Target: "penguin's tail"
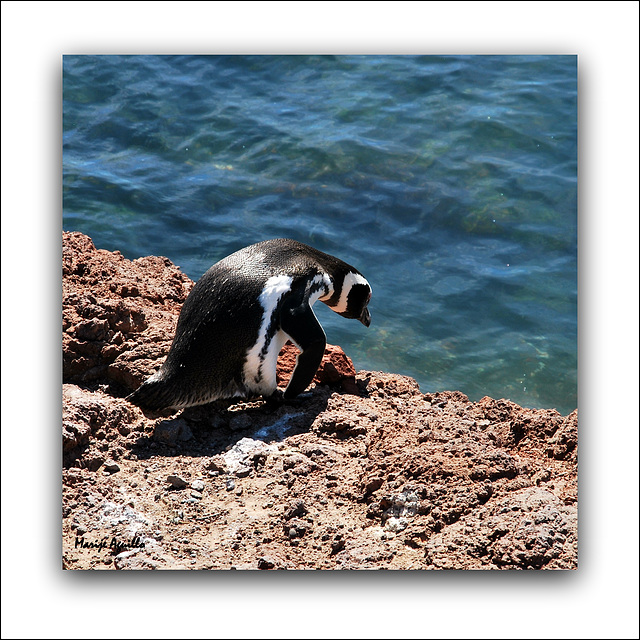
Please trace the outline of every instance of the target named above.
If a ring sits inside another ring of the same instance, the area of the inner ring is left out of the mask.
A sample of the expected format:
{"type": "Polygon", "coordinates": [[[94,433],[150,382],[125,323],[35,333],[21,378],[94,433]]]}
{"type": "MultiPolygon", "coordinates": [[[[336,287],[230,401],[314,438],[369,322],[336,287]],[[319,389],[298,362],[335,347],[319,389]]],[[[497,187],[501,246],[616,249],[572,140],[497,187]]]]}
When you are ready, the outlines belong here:
{"type": "Polygon", "coordinates": [[[155,379],[151,378],[146,381],[135,391],[125,398],[128,401],[144,410],[153,411],[162,411],[170,408],[175,407],[177,401],[170,389],[170,385],[164,379],[155,379]]]}

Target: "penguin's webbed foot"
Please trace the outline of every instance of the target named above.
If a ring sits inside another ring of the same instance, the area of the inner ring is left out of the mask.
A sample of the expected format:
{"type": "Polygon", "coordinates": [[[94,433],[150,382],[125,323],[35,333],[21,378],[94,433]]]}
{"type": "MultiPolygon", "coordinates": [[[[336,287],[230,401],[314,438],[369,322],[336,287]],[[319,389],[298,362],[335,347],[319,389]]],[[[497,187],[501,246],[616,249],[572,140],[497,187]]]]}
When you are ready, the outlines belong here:
{"type": "Polygon", "coordinates": [[[292,397],[287,397],[283,391],[278,388],[274,393],[269,396],[264,396],[263,398],[268,408],[272,409],[276,409],[284,405],[291,406],[297,406],[312,396],[311,392],[302,393],[292,397]]]}
{"type": "Polygon", "coordinates": [[[271,395],[267,396],[263,396],[263,400],[265,401],[267,408],[273,410],[278,408],[285,403],[284,397],[284,393],[280,389],[276,389],[271,395]]]}

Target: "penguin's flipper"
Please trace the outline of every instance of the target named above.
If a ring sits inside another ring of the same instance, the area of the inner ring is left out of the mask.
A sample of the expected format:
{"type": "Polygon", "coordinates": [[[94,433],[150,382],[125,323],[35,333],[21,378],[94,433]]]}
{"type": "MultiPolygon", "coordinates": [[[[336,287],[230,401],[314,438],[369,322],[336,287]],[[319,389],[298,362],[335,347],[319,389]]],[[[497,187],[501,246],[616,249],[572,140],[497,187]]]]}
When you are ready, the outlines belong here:
{"type": "Polygon", "coordinates": [[[284,399],[288,400],[294,398],[305,390],[314,378],[322,359],[326,345],[326,336],[312,309],[306,302],[296,306],[285,303],[281,311],[280,320],[281,328],[302,351],[297,357],[295,369],[284,393],[284,399]]]}

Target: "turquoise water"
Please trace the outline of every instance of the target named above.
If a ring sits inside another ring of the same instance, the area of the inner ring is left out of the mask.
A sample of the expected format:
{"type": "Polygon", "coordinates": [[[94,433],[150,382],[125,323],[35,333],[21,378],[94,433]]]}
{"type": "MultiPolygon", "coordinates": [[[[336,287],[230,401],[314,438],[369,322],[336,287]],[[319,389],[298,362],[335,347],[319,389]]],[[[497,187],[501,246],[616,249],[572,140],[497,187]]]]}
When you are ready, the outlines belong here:
{"type": "Polygon", "coordinates": [[[525,406],[555,408],[566,414],[577,406],[577,59],[570,56],[65,56],[63,64],[63,229],[88,233],[99,248],[121,251],[128,259],[151,254],[167,256],[195,280],[215,261],[244,246],[271,237],[293,237],[358,266],[373,286],[371,328],[343,319],[320,304],[315,307],[330,342],[341,345],[359,368],[393,371],[415,377],[424,392],[457,388],[476,400],[485,395],[508,398],[525,406]]]}

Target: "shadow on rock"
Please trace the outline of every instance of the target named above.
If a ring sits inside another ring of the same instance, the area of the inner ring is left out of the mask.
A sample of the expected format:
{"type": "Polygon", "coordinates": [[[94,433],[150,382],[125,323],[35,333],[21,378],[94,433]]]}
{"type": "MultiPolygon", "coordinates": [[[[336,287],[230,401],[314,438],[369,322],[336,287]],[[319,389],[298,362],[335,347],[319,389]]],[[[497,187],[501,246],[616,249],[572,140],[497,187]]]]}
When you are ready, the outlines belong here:
{"type": "Polygon", "coordinates": [[[178,456],[200,457],[217,455],[231,449],[240,439],[247,438],[267,444],[280,442],[286,437],[309,431],[317,416],[325,411],[331,391],[317,386],[313,391],[305,394],[295,401],[283,404],[276,408],[262,401],[246,402],[231,404],[219,403],[186,409],[173,417],[156,420],[153,433],[140,437],[131,448],[131,453],[141,460],[159,456],[169,457],[178,456]]]}

